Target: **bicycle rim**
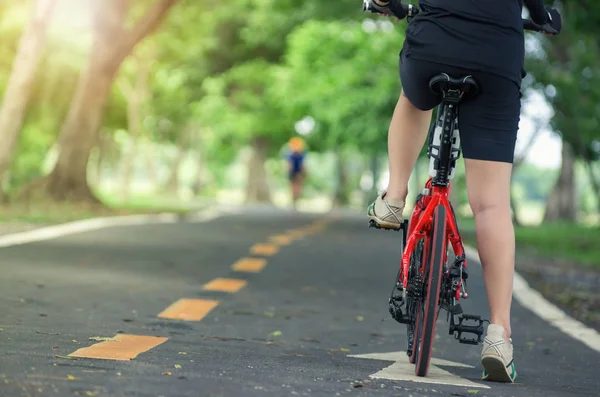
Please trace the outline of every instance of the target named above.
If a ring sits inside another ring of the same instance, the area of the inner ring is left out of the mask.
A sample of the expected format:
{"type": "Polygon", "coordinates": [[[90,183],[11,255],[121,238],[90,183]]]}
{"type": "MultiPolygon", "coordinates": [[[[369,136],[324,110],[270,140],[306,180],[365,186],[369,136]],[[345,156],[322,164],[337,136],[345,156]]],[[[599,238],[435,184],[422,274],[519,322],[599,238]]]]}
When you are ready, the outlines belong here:
{"type": "Polygon", "coordinates": [[[446,211],[444,206],[438,205],[434,211],[432,226],[429,243],[430,250],[427,259],[427,271],[425,277],[425,292],[419,306],[421,321],[417,327],[419,328],[419,334],[416,343],[418,343],[418,353],[416,357],[416,366],[415,371],[417,376],[423,377],[427,376],[431,358],[431,353],[435,335],[435,330],[437,318],[444,256],[445,255],[447,242],[446,237],[446,211]]]}

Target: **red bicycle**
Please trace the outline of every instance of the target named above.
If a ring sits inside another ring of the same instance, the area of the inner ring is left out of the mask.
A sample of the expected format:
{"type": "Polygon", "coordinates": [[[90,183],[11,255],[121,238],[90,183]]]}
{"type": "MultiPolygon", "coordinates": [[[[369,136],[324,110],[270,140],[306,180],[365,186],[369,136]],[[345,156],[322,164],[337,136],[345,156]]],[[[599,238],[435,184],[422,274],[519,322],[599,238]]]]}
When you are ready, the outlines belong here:
{"type": "MultiPolygon", "coordinates": [[[[460,142],[458,118],[459,103],[464,99],[478,95],[479,86],[472,76],[454,77],[444,73],[431,78],[429,88],[443,99],[436,110],[436,118],[430,129],[427,155],[430,159],[429,178],[422,193],[418,195],[410,220],[406,221],[397,229],[387,229],[400,231],[402,235],[402,259],[397,279],[389,301],[389,310],[393,318],[408,327],[408,343],[407,352],[411,363],[416,365],[415,371],[417,376],[427,376],[435,333],[436,324],[440,309],[446,310],[449,323],[449,333],[462,343],[476,345],[481,344],[485,320],[478,315],[464,314],[459,303],[461,298],[467,298],[467,262],[454,211],[449,199],[450,181],[454,178],[456,163],[460,156],[460,142]],[[449,264],[449,243],[455,256],[449,264]],[[471,334],[476,336],[469,338],[462,334],[471,334]],[[472,326],[465,321],[474,321],[472,326]]],[[[541,26],[523,19],[524,29],[553,34],[558,33],[547,25],[541,26]]],[[[386,12],[382,8],[372,4],[369,0],[364,0],[363,10],[376,13],[386,12]]],[[[411,5],[402,5],[409,21],[419,12],[419,8],[411,5]]],[[[383,228],[371,219],[370,227],[383,228]]]]}

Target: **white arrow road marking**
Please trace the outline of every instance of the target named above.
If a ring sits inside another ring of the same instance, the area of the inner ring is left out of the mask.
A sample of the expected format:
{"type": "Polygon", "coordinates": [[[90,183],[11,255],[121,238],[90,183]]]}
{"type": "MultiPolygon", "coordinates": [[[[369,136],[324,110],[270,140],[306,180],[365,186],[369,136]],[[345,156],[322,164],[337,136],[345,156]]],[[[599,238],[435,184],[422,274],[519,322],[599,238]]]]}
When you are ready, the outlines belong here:
{"type": "Polygon", "coordinates": [[[405,352],[390,352],[386,353],[377,353],[354,355],[349,355],[349,357],[387,361],[396,361],[392,365],[374,374],[370,375],[371,378],[426,383],[489,389],[491,387],[473,382],[455,375],[438,367],[438,365],[442,366],[468,368],[475,368],[472,366],[441,359],[432,358],[429,370],[427,377],[418,377],[415,373],[415,366],[409,362],[408,357],[405,352]]]}

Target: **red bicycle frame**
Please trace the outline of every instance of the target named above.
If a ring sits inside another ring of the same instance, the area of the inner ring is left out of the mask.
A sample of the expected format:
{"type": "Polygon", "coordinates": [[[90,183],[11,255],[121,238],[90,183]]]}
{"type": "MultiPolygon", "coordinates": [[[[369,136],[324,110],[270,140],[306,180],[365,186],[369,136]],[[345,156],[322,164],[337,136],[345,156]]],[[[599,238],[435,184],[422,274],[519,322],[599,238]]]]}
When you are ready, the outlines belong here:
{"type": "MultiPolygon", "coordinates": [[[[418,200],[412,213],[408,229],[406,246],[402,256],[401,267],[401,274],[403,286],[406,290],[408,283],[408,274],[411,256],[418,241],[427,236],[427,232],[430,230],[433,218],[433,213],[436,207],[441,204],[446,208],[447,223],[446,234],[452,246],[454,252],[457,257],[464,257],[464,252],[462,243],[454,216],[449,202],[450,184],[446,187],[432,185],[432,178],[430,178],[426,184],[426,188],[431,194],[424,195],[418,200]]],[[[460,299],[462,285],[459,284],[455,297],[457,301],[460,299]]],[[[444,264],[447,260],[447,253],[444,253],[444,264]]],[[[463,265],[466,269],[467,266],[466,258],[463,265]]],[[[427,266],[426,263],[421,263],[423,267],[427,266]]]]}

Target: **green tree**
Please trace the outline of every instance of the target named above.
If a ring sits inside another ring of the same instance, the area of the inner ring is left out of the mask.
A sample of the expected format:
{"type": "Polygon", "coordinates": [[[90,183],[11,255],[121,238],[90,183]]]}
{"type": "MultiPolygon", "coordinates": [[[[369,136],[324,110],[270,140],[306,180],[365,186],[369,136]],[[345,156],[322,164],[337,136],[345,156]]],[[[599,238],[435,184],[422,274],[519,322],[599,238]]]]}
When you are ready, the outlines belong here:
{"type": "Polygon", "coordinates": [[[94,1],[94,38],[87,66],[82,73],[69,113],[62,127],[59,138],[60,151],[56,164],[49,177],[46,189],[49,196],[57,200],[73,199],[74,200],[97,201],[88,184],[87,177],[87,166],[91,151],[97,143],[107,102],[110,94],[113,81],[121,64],[137,44],[156,29],[177,0],[155,0],[145,14],[130,28],[130,22],[132,3],[120,0],[94,1]]]}

